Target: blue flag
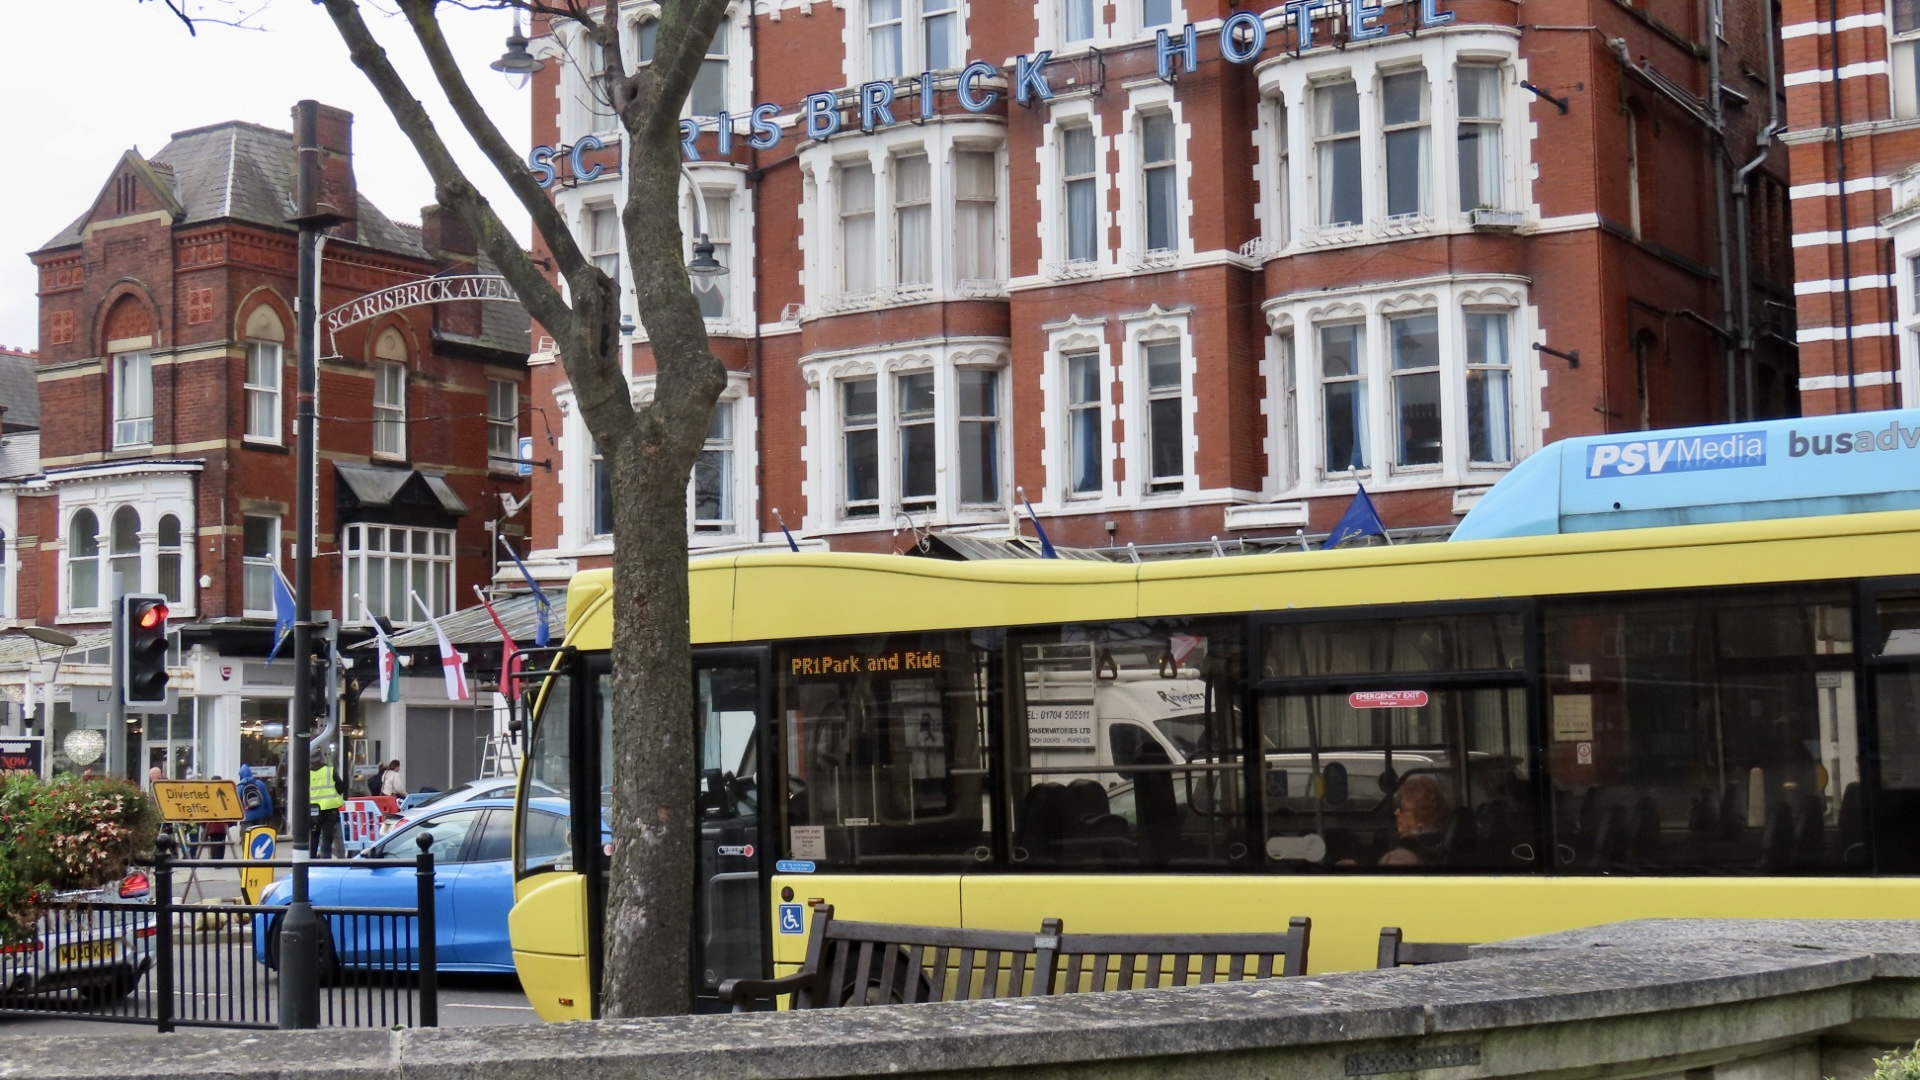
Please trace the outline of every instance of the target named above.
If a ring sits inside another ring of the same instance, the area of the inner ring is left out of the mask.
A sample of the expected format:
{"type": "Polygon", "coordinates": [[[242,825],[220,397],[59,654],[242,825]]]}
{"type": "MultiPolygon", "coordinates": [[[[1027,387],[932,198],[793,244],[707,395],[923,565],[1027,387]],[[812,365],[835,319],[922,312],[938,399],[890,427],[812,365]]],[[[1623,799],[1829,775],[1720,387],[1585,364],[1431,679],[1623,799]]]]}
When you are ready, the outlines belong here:
{"type": "Polygon", "coordinates": [[[1022,499],[1036,529],[1036,533],[1041,545],[1041,558],[1057,559],[1058,555],[1031,505],[1030,501],[1022,499]]]}
{"type": "Polygon", "coordinates": [[[1361,486],[1353,500],[1322,545],[1322,550],[1332,549],[1349,540],[1372,534],[1387,536],[1386,531],[1365,489],[1361,486]]]}
{"type": "Polygon", "coordinates": [[[535,639],[537,647],[547,647],[550,642],[550,602],[524,563],[505,538],[501,536],[498,540],[513,560],[529,586],[536,600],[537,610],[537,622],[535,639]]]}
{"type": "Polygon", "coordinates": [[[275,637],[266,661],[270,664],[294,628],[296,606],[294,596],[283,574],[276,567],[274,571],[273,590],[273,602],[275,613],[275,637]]]}

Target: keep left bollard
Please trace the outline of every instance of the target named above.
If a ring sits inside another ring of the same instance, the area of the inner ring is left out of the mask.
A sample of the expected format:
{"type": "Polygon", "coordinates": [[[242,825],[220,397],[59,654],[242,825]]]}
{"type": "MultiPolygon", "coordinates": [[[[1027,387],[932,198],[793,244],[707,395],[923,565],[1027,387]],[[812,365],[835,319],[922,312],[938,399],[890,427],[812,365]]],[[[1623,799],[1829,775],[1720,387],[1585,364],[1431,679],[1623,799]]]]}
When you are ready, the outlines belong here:
{"type": "Polygon", "coordinates": [[[156,841],[154,897],[156,922],[154,938],[156,954],[153,970],[154,978],[150,992],[157,1030],[164,1034],[174,1030],[175,1004],[173,869],[172,865],[175,843],[172,837],[162,834],[156,841]]]}
{"type": "Polygon", "coordinates": [[[416,861],[418,945],[416,951],[422,1027],[437,1027],[437,927],[435,913],[435,872],[431,847],[434,841],[432,834],[423,830],[416,842],[420,850],[416,861]]]}

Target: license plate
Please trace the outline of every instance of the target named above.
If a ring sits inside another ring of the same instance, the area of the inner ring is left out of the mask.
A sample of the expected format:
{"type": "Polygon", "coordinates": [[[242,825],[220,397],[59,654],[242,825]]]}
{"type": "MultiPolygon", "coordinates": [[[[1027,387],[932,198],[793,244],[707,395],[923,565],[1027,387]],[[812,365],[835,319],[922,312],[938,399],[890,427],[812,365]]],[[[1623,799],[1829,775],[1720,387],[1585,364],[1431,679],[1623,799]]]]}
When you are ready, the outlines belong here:
{"type": "Polygon", "coordinates": [[[58,947],[57,955],[59,964],[81,964],[116,959],[119,949],[119,942],[111,940],[103,940],[62,945],[58,947]]]}

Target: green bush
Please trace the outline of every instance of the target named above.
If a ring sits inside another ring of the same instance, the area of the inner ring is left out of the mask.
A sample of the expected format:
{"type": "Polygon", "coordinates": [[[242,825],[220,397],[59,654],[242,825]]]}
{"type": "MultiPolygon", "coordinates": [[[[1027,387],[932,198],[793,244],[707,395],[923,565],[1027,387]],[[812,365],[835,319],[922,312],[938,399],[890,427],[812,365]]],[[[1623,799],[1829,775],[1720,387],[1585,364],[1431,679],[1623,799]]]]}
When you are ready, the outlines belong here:
{"type": "Polygon", "coordinates": [[[19,775],[0,775],[0,943],[28,940],[41,909],[57,892],[98,887],[120,879],[129,865],[152,857],[159,821],[157,807],[137,786],[114,779],[82,779],[63,774],[48,780],[19,775]]]}
{"type": "Polygon", "coordinates": [[[1915,1046],[1905,1051],[1895,1051],[1874,1060],[1875,1068],[1871,1080],[1920,1080],[1920,1042],[1916,1042],[1915,1046]]]}

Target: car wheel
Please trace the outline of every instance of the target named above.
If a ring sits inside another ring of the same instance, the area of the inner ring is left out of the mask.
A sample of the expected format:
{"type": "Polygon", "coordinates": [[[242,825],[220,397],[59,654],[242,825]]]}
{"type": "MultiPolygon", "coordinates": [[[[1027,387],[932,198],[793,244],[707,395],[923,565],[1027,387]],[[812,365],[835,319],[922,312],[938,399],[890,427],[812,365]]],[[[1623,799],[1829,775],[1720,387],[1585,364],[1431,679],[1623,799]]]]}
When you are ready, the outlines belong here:
{"type": "MultiPolygon", "coordinates": [[[[319,985],[330,985],[339,977],[340,965],[334,945],[330,925],[323,917],[319,922],[319,954],[316,974],[319,985]]],[[[280,971],[280,933],[282,922],[281,917],[275,916],[267,926],[266,963],[269,969],[280,971]]]]}

